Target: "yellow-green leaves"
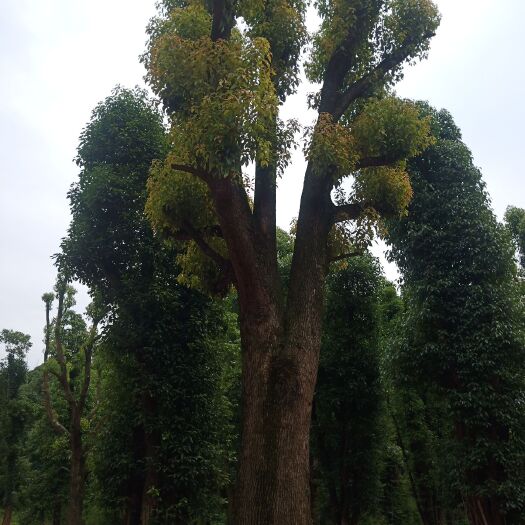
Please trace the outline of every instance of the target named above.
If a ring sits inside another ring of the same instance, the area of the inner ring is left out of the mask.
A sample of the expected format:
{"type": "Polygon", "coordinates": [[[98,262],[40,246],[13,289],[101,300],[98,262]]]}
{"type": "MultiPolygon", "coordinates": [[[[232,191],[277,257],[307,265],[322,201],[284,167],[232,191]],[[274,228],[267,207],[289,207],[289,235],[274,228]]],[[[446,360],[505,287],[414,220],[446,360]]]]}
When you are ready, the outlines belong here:
{"type": "Polygon", "coordinates": [[[348,127],[338,123],[334,123],[332,117],[325,113],[320,115],[317,123],[314,129],[311,141],[306,151],[307,158],[313,167],[314,171],[319,174],[327,170],[332,174],[334,181],[339,181],[345,176],[349,175],[355,168],[359,157],[356,146],[356,142],[352,132],[348,127]]]}
{"type": "Polygon", "coordinates": [[[176,171],[171,168],[174,156],[170,155],[164,162],[155,162],[152,167],[148,184],[148,199],[146,205],[146,213],[154,229],[158,231],[166,231],[175,236],[184,230],[184,225],[189,224],[198,231],[203,230],[217,224],[215,213],[206,183],[193,175],[180,171],[176,171]]]}
{"type": "Polygon", "coordinates": [[[229,40],[212,41],[209,35],[209,14],[196,4],[183,9],[175,9],[163,30],[153,37],[148,54],[145,60],[151,85],[156,93],[160,95],[172,117],[172,133],[175,151],[193,166],[197,166],[218,177],[225,177],[240,173],[241,166],[255,160],[264,165],[270,162],[272,140],[275,134],[278,100],[272,78],[271,56],[268,41],[263,38],[248,38],[235,31],[229,40]]]}
{"type": "Polygon", "coordinates": [[[308,35],[306,29],[304,19],[306,3],[301,0],[240,0],[239,5],[239,12],[248,26],[247,34],[252,38],[261,37],[266,39],[271,47],[271,57],[274,76],[273,80],[280,99],[284,100],[287,95],[294,92],[298,83],[299,65],[299,60],[303,46],[306,44],[308,35]]]}
{"type": "Polygon", "coordinates": [[[384,216],[401,215],[406,214],[406,210],[412,197],[412,190],[409,177],[407,173],[403,167],[377,167],[362,170],[355,175],[354,192],[356,200],[365,203],[379,212],[384,216]]]}
{"type": "Polygon", "coordinates": [[[373,99],[366,104],[352,123],[335,123],[329,114],[321,114],[315,127],[306,153],[316,172],[331,172],[335,183],[339,182],[342,178],[362,169],[362,162],[374,162],[378,165],[392,165],[402,163],[408,158],[414,156],[422,151],[432,143],[432,139],[428,118],[420,118],[418,109],[413,103],[392,97],[387,97],[382,99],[373,99]]]}
{"type": "Polygon", "coordinates": [[[352,130],[361,158],[374,157],[381,157],[391,161],[401,160],[417,155],[433,142],[428,118],[421,118],[417,106],[412,102],[392,97],[388,97],[381,99],[373,99],[367,103],[363,110],[351,124],[352,130]]]}
{"type": "Polygon", "coordinates": [[[430,39],[439,24],[439,14],[435,5],[431,0],[322,0],[317,3],[318,10],[323,20],[320,29],[314,37],[312,52],[307,68],[307,73],[311,81],[321,82],[328,63],[338,50],[350,66],[345,81],[348,87],[367,74],[376,71],[381,62],[395,56],[396,59],[388,71],[379,71],[370,88],[371,92],[400,78],[402,64],[424,57],[428,49],[430,39]]]}
{"type": "MultiPolygon", "coordinates": [[[[186,244],[185,249],[177,258],[177,262],[180,268],[180,272],[178,278],[178,282],[184,285],[210,295],[223,295],[229,292],[231,285],[224,273],[224,269],[220,268],[213,260],[203,253],[194,241],[191,241],[186,244]]],[[[210,238],[206,241],[214,250],[226,258],[227,254],[226,244],[222,238],[210,238]]]]}

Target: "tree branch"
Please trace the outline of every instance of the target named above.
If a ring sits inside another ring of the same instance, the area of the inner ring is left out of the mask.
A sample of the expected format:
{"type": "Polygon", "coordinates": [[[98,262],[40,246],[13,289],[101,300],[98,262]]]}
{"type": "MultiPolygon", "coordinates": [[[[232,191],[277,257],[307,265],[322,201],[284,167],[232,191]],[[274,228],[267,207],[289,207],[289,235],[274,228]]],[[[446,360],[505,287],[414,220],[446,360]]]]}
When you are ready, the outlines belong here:
{"type": "Polygon", "coordinates": [[[44,404],[45,410],[49,421],[54,431],[58,434],[69,434],[68,430],[58,421],[58,416],[55,411],[52,404],[49,385],[49,378],[48,371],[46,368],[46,363],[44,363],[43,381],[42,392],[43,390],[44,404]]]}
{"type": "MultiPolygon", "coordinates": [[[[410,55],[412,51],[412,45],[415,43],[414,38],[407,38],[403,45],[388,55],[371,71],[346,89],[339,97],[332,115],[336,122],[356,99],[362,96],[372,87],[374,83],[384,79],[388,72],[405,61],[410,55]]],[[[435,34],[433,31],[423,35],[423,41],[432,38],[435,34]]]]}
{"type": "Polygon", "coordinates": [[[337,223],[346,221],[351,220],[356,220],[360,215],[365,208],[365,206],[360,203],[354,202],[355,203],[350,203],[333,207],[333,223],[337,223]]]}
{"type": "Polygon", "coordinates": [[[210,181],[211,177],[210,173],[206,172],[206,171],[189,165],[173,163],[171,166],[172,169],[176,171],[180,171],[188,173],[196,176],[206,182],[210,181]]]}
{"type": "MultiPolygon", "coordinates": [[[[200,234],[206,236],[211,236],[216,237],[223,238],[222,230],[219,225],[214,225],[216,226],[211,226],[200,230],[200,234]]],[[[194,240],[192,236],[186,230],[182,230],[175,235],[174,236],[175,239],[181,241],[187,241],[194,240]]]]}
{"type": "Polygon", "coordinates": [[[343,260],[354,257],[358,257],[363,255],[365,253],[362,251],[357,251],[353,252],[349,252],[341,254],[337,256],[332,257],[329,259],[329,263],[337,262],[343,260]]]}
{"type": "Polygon", "coordinates": [[[46,329],[45,346],[44,359],[43,382],[42,388],[43,392],[45,410],[48,417],[48,419],[56,433],[61,434],[67,434],[68,432],[66,428],[58,421],[58,417],[53,407],[51,399],[49,383],[49,373],[47,365],[50,349],[50,329],[51,331],[50,314],[51,302],[46,300],[46,329]]]}
{"type": "Polygon", "coordinates": [[[94,318],[87,343],[85,347],[85,361],[83,382],[78,405],[80,414],[82,414],[84,409],[90,384],[91,380],[92,354],[97,338],[97,328],[99,320],[94,318]]]}
{"type": "Polygon", "coordinates": [[[61,329],[64,307],[63,305],[65,292],[65,288],[59,290],[58,297],[59,302],[58,305],[57,316],[55,322],[55,342],[56,358],[59,364],[60,370],[59,380],[64,392],[66,399],[70,405],[74,405],[75,401],[71,389],[67,376],[67,368],[62,344],[61,333],[61,329]]]}
{"type": "Polygon", "coordinates": [[[213,260],[219,267],[224,268],[229,264],[229,261],[221,255],[214,249],[208,244],[200,232],[188,221],[184,221],[183,225],[184,231],[188,234],[189,238],[195,242],[203,253],[213,260]]]}
{"type": "Polygon", "coordinates": [[[230,0],[213,0],[212,19],[212,24],[211,39],[214,41],[221,39],[227,40],[231,35],[231,31],[235,23],[235,20],[233,10],[233,2],[230,0]]]}
{"type": "Polygon", "coordinates": [[[366,157],[360,160],[357,164],[355,169],[359,170],[372,167],[378,167],[389,166],[406,158],[402,156],[401,157],[393,155],[383,155],[385,156],[371,157],[366,157]]]}

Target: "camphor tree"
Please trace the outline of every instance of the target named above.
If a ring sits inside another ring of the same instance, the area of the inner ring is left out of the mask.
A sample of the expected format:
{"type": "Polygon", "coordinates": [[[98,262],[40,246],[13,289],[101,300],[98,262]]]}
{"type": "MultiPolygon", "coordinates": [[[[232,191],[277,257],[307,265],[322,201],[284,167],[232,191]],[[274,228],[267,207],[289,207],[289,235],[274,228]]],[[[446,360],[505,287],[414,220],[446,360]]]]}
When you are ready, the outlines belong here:
{"type": "Polygon", "coordinates": [[[422,114],[431,115],[431,123],[437,142],[408,164],[414,193],[408,216],[396,221],[389,221],[389,238],[392,245],[392,256],[399,266],[404,282],[403,290],[407,306],[405,324],[406,342],[400,350],[400,372],[425,401],[434,418],[439,417],[430,428],[441,428],[441,435],[434,433],[447,464],[445,484],[461,492],[469,522],[473,525],[522,525],[525,509],[525,349],[523,303],[519,291],[514,253],[508,232],[497,221],[491,209],[481,176],[450,115],[421,105],[422,114]]]}
{"type": "Polygon", "coordinates": [[[164,156],[167,142],[161,114],[143,90],[117,88],[93,110],[92,117],[82,132],[76,161],[80,169],[79,178],[69,192],[72,220],[57,260],[59,266],[98,294],[110,311],[98,354],[104,367],[101,390],[103,397],[97,415],[104,422],[92,451],[93,474],[101,487],[99,501],[112,524],[120,514],[129,525],[160,521],[173,523],[216,522],[224,510],[224,493],[229,487],[233,448],[232,408],[227,398],[228,374],[237,375],[238,351],[235,315],[228,319],[225,306],[178,282],[177,246],[163,244],[155,235],[144,213],[148,172],[153,160],[164,156]]]}
{"type": "Polygon", "coordinates": [[[311,442],[315,468],[312,474],[318,485],[313,504],[318,513],[316,522],[355,525],[368,516],[379,517],[380,478],[382,467],[380,450],[385,443],[384,435],[380,427],[382,399],[379,364],[379,297],[381,282],[379,262],[368,254],[344,261],[344,266],[328,278],[325,316],[318,378],[314,400],[311,442]]]}
{"type": "Polygon", "coordinates": [[[507,227],[511,234],[514,243],[519,254],[519,262],[522,269],[525,270],[525,210],[514,206],[509,206],[506,211],[504,219],[507,227]]]}
{"type": "Polygon", "coordinates": [[[171,121],[171,151],[165,160],[152,167],[147,212],[155,229],[185,243],[185,253],[179,258],[182,281],[217,292],[232,282],[238,291],[242,348],[242,385],[243,407],[242,436],[235,500],[236,524],[305,524],[311,522],[309,487],[309,429],[320,347],[325,277],[331,260],[366,238],[377,215],[403,214],[412,193],[403,160],[422,150],[430,141],[428,124],[411,104],[383,94],[401,77],[403,66],[424,56],[439,22],[438,10],[430,0],[381,0],[321,1],[317,5],[322,24],[311,42],[313,49],[306,68],[309,78],[322,86],[311,102],[319,113],[305,149],[307,160],[288,289],[284,292],[277,262],[276,233],[276,183],[288,162],[296,125],[279,120],[279,107],[299,84],[300,54],[309,40],[304,24],[305,2],[288,0],[188,2],[161,1],[160,14],[149,26],[150,41],[144,59],[150,85],[163,102],[171,121]],[[333,202],[332,190],[353,175],[352,193],[333,202]],[[255,164],[253,178],[242,172],[251,162],[255,164]]]}
{"type": "Polygon", "coordinates": [[[93,323],[89,329],[81,315],[73,311],[75,290],[69,286],[63,276],[58,277],[56,287],[56,294],[47,293],[42,296],[46,314],[43,389],[44,406],[50,423],[58,435],[67,435],[70,451],[69,496],[66,523],[70,525],[83,525],[83,506],[86,477],[86,458],[87,450],[85,422],[89,416],[88,397],[91,381],[93,352],[99,336],[98,325],[104,316],[104,310],[94,301],[88,308],[87,314],[93,323]],[[50,387],[50,373],[56,378],[68,407],[68,421],[61,422],[53,405],[50,387]],[[55,295],[58,300],[57,314],[52,322],[50,317],[52,305],[55,295]]]}
{"type": "Polygon", "coordinates": [[[0,333],[0,343],[7,355],[0,363],[0,496],[3,509],[2,525],[11,525],[16,495],[21,481],[19,469],[21,445],[24,427],[24,411],[18,399],[18,393],[26,378],[27,372],[26,355],[31,346],[30,336],[17,331],[3,329],[0,333]]]}

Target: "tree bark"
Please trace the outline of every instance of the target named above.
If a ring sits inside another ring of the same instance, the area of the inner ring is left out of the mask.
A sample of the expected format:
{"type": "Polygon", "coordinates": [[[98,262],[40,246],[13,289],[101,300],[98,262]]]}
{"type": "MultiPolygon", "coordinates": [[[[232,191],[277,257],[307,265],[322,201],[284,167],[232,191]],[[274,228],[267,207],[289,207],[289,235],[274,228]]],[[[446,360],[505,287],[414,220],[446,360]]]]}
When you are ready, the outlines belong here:
{"type": "MultiPolygon", "coordinates": [[[[244,279],[239,270],[237,260],[232,260],[236,273],[239,295],[242,350],[243,423],[235,506],[236,510],[235,525],[310,525],[312,521],[310,499],[309,452],[309,437],[313,396],[317,375],[320,347],[325,274],[327,269],[326,244],[331,218],[330,182],[307,171],[302,198],[286,308],[281,308],[278,292],[274,287],[271,271],[261,265],[255,268],[258,277],[254,282],[259,288],[253,293],[246,293],[242,284],[244,279]]],[[[220,221],[227,240],[228,229],[220,221]]]]}
{"type": "Polygon", "coordinates": [[[309,479],[309,436],[311,401],[313,394],[317,356],[315,345],[304,345],[302,359],[290,352],[278,351],[282,342],[276,334],[265,330],[267,323],[259,323],[255,330],[251,330],[250,338],[244,338],[243,351],[243,415],[242,442],[236,492],[236,525],[273,525],[296,524],[305,525],[311,523],[309,479]],[[257,343],[253,332],[259,333],[263,338],[257,343]]]}
{"type": "Polygon", "coordinates": [[[506,525],[506,520],[499,510],[499,506],[496,504],[489,498],[484,498],[471,496],[467,498],[465,504],[470,525],[506,525]]]}
{"type": "Polygon", "coordinates": [[[2,523],[2,525],[11,525],[12,519],[12,515],[13,509],[11,505],[9,505],[5,507],[4,512],[2,523]]]}
{"type": "Polygon", "coordinates": [[[83,516],[84,489],[85,487],[85,456],[82,444],[82,440],[79,414],[73,414],[72,419],[72,427],[70,431],[71,457],[70,470],[70,486],[68,507],[67,516],[67,525],[84,525],[83,516]]]}

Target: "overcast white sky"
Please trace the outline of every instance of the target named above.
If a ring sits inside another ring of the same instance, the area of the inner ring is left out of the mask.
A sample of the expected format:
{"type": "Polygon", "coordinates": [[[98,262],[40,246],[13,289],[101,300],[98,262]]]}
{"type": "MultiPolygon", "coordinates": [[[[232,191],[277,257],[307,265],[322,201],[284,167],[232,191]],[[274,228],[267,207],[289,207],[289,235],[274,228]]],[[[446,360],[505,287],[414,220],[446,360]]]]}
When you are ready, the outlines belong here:
{"type": "MultiPolygon", "coordinates": [[[[138,60],[145,43],[144,27],[155,11],[153,0],[0,0],[0,278],[0,328],[16,329],[32,335],[34,346],[29,356],[31,368],[42,361],[42,330],[44,315],[41,295],[52,288],[55,273],[50,256],[57,251],[69,221],[66,192],[78,174],[73,160],[79,134],[96,103],[105,97],[117,83],[130,87],[142,83],[143,69],[138,60]]],[[[525,2],[521,0],[437,0],[443,19],[427,61],[408,69],[405,80],[397,87],[399,95],[428,101],[451,111],[484,174],[496,213],[501,218],[508,203],[525,207],[521,163],[525,102],[523,98],[523,21],[525,17],[525,2]]],[[[288,173],[281,182],[278,221],[285,228],[296,214],[304,165],[298,152],[288,173]]],[[[287,103],[286,114],[307,123],[309,118],[305,108],[305,94],[309,89],[305,87],[287,103]]],[[[85,297],[81,296],[78,303],[85,304],[85,297]]]]}

